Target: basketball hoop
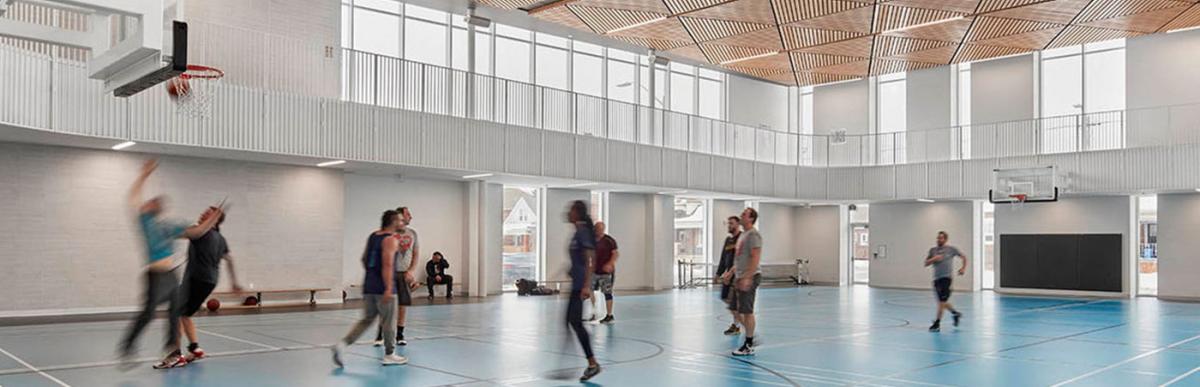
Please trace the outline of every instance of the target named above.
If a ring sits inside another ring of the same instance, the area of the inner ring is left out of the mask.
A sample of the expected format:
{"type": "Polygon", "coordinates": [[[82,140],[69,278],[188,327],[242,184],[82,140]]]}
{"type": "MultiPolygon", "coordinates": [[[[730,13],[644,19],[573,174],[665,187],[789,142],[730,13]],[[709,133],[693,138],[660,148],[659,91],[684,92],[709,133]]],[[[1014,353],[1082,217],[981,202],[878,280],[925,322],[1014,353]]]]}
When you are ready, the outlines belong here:
{"type": "Polygon", "coordinates": [[[166,82],[167,93],[176,104],[177,113],[194,118],[207,118],[209,110],[209,106],[216,91],[219,87],[224,75],[223,71],[212,67],[197,65],[189,65],[184,73],[166,82]]]}
{"type": "Polygon", "coordinates": [[[1027,197],[1027,194],[1020,193],[1022,194],[1011,194],[1007,196],[1012,199],[1012,210],[1019,210],[1023,205],[1026,201],[1027,197]]]}

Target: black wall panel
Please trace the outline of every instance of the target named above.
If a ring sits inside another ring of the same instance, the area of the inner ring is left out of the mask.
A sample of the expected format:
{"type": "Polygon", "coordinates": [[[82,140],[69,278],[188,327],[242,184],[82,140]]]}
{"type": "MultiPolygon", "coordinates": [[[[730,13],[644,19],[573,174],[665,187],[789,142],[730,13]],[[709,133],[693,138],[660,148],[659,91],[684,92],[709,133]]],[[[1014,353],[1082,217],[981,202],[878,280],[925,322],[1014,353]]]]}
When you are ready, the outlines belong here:
{"type": "Polygon", "coordinates": [[[1006,234],[1000,236],[1000,287],[1019,288],[1119,292],[1122,288],[1122,234],[1006,234]]]}

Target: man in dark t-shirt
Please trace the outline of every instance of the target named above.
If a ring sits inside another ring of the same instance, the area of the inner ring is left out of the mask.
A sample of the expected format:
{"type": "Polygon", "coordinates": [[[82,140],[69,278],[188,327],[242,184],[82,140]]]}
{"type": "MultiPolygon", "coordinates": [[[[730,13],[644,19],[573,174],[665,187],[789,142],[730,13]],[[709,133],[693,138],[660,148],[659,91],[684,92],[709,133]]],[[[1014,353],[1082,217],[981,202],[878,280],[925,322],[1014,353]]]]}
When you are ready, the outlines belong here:
{"type": "MultiPolygon", "coordinates": [[[[740,220],[738,216],[729,216],[726,221],[727,230],[729,235],[725,240],[721,254],[720,261],[716,271],[715,280],[721,284],[721,289],[720,298],[730,306],[730,296],[731,284],[723,278],[724,274],[733,268],[737,242],[741,232],[740,220]]],[[[723,334],[730,336],[740,334],[741,331],[740,326],[739,315],[731,310],[733,321],[730,326],[723,334]]]]}
{"type": "MultiPolygon", "coordinates": [[[[615,265],[619,257],[619,253],[617,243],[614,238],[606,234],[606,225],[602,222],[596,222],[593,227],[596,238],[595,252],[596,256],[592,288],[599,291],[604,295],[607,314],[599,323],[610,324],[614,322],[613,311],[613,290],[615,270],[615,265]]],[[[595,318],[595,308],[593,307],[593,321],[595,318]]]]}
{"type": "Polygon", "coordinates": [[[179,307],[170,312],[179,317],[182,330],[189,342],[187,360],[191,362],[205,357],[205,352],[199,346],[195,323],[191,318],[201,307],[214,290],[218,282],[220,264],[222,260],[226,261],[235,293],[242,289],[237,279],[229,249],[225,239],[220,232],[220,227],[225,220],[225,213],[217,214],[216,209],[211,208],[201,216],[201,224],[210,216],[219,216],[216,225],[206,233],[198,237],[189,239],[188,260],[179,295],[182,301],[178,303],[179,307]]]}

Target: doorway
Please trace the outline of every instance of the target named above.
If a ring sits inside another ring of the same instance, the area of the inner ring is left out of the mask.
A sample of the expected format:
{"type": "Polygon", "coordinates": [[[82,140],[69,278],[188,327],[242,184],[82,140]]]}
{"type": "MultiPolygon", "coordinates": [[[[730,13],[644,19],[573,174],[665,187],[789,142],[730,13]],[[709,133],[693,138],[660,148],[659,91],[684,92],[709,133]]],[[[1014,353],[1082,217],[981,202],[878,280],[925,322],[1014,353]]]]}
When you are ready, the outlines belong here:
{"type": "Polygon", "coordinates": [[[1158,296],[1157,235],[1157,195],[1138,196],[1137,206],[1138,238],[1137,263],[1137,296],[1158,296]]]}
{"type": "Polygon", "coordinates": [[[851,261],[851,284],[869,284],[870,263],[871,251],[869,233],[869,204],[857,204],[851,206],[849,214],[850,219],[849,226],[851,261]]]}

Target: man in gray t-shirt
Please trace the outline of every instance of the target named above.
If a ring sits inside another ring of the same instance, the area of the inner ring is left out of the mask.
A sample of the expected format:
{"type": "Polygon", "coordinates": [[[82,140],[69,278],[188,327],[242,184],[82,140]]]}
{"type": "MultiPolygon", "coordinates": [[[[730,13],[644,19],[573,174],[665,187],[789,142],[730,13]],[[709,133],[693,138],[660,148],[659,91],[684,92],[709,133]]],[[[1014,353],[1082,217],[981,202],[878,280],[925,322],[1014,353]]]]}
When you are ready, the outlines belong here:
{"type": "Polygon", "coordinates": [[[938,302],[937,317],[929,329],[932,333],[940,331],[940,322],[945,310],[951,311],[954,325],[958,326],[962,315],[949,301],[954,270],[954,258],[962,258],[963,266],[957,272],[958,276],[964,275],[968,264],[968,258],[955,247],[947,244],[948,234],[943,231],[939,231],[937,237],[937,245],[930,249],[924,262],[925,267],[933,266],[933,285],[938,302]]]}
{"type": "MultiPolygon", "coordinates": [[[[417,267],[416,258],[420,256],[418,233],[411,227],[412,213],[408,208],[402,206],[396,210],[406,226],[392,237],[398,241],[398,250],[394,257],[394,265],[397,301],[398,305],[396,312],[396,345],[404,347],[407,343],[404,337],[404,328],[406,320],[406,307],[411,305],[411,290],[417,286],[414,274],[417,267]]],[[[375,346],[381,346],[383,342],[383,330],[381,326],[377,332],[375,346]]]]}
{"type": "Polygon", "coordinates": [[[741,224],[744,230],[738,238],[735,249],[733,266],[733,270],[726,271],[723,276],[725,281],[733,284],[728,305],[733,314],[736,322],[741,324],[745,329],[745,343],[732,354],[736,356],[748,356],[754,354],[754,341],[756,321],[753,311],[758,287],[761,282],[761,270],[760,266],[763,241],[761,234],[755,227],[758,216],[757,210],[747,207],[742,213],[740,217],[741,224]]]}

